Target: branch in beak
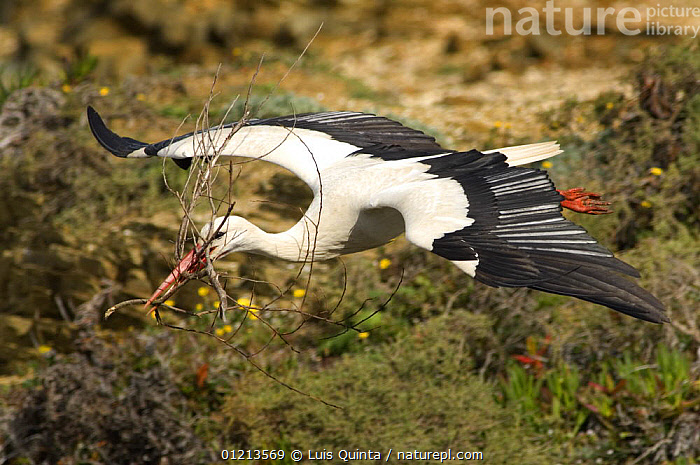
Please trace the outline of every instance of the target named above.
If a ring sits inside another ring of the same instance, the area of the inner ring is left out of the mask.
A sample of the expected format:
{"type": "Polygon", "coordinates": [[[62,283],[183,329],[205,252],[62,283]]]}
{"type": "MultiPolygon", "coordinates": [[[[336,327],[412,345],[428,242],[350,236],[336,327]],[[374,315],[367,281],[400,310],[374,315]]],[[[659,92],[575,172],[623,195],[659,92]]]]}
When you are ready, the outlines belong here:
{"type": "Polygon", "coordinates": [[[146,309],[162,294],[170,287],[179,283],[183,274],[188,273],[195,273],[206,267],[206,257],[201,253],[201,249],[195,248],[188,253],[172,271],[166,279],[161,283],[145,305],[146,309]]]}

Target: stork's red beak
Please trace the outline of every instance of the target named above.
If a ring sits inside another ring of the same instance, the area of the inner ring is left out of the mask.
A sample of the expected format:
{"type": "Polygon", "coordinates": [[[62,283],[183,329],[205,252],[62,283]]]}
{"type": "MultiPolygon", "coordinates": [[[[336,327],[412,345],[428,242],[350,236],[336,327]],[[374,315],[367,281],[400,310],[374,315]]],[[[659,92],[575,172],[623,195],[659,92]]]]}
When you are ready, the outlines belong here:
{"type": "Polygon", "coordinates": [[[152,303],[155,300],[172,285],[177,284],[184,273],[194,273],[204,268],[206,264],[206,257],[202,256],[199,256],[199,248],[195,248],[188,253],[172,271],[168,277],[162,282],[146,303],[146,308],[148,308],[152,303]]]}

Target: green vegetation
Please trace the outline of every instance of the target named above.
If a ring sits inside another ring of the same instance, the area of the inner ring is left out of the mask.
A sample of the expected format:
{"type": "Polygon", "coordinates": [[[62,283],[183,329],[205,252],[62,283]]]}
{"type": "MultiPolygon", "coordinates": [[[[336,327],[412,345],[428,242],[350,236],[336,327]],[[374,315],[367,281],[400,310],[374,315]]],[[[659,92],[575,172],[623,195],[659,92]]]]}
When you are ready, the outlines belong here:
{"type": "Polygon", "coordinates": [[[0,108],[11,94],[16,91],[31,86],[35,81],[38,74],[36,70],[29,66],[12,67],[8,66],[0,66],[0,108]]]}
{"type": "Polygon", "coordinates": [[[694,411],[700,403],[700,388],[691,379],[690,363],[687,354],[660,344],[656,350],[656,363],[648,364],[640,360],[635,360],[629,351],[625,351],[620,358],[609,358],[591,369],[595,371],[584,374],[576,367],[562,361],[550,368],[538,363],[542,354],[527,356],[517,356],[518,362],[509,362],[506,367],[506,374],[500,382],[502,403],[516,408],[525,422],[540,430],[556,429],[565,437],[589,449],[589,453],[602,455],[608,450],[618,450],[618,458],[622,460],[632,447],[653,448],[656,439],[677,428],[679,424],[691,427],[683,415],[694,411]],[[576,438],[582,428],[596,428],[598,440],[595,445],[585,445],[590,439],[584,436],[576,438]]]}
{"type": "Polygon", "coordinates": [[[371,348],[357,355],[340,357],[329,369],[317,370],[305,365],[289,371],[284,379],[294,386],[340,406],[343,410],[335,410],[309,397],[291,396],[289,390],[260,376],[240,380],[225,403],[225,414],[247,447],[290,448],[318,450],[389,450],[444,450],[481,451],[490,463],[506,463],[517,454],[519,463],[540,463],[554,460],[527,425],[518,426],[512,413],[496,405],[489,384],[482,381],[473,373],[472,358],[469,350],[459,350],[471,336],[471,328],[480,324],[480,320],[464,310],[432,319],[409,337],[400,337],[396,342],[371,348]]]}
{"type": "Polygon", "coordinates": [[[84,81],[87,80],[97,67],[99,61],[97,57],[81,50],[73,59],[64,61],[63,76],[62,75],[64,85],[72,86],[84,81]]]}
{"type": "MultiPolygon", "coordinates": [[[[636,321],[583,301],[521,289],[492,289],[474,282],[441,258],[396,243],[337,262],[318,264],[309,289],[302,291],[306,274],[293,283],[294,269],[263,258],[238,261],[235,275],[251,279],[228,279],[227,290],[251,310],[232,310],[226,323],[161,311],[162,321],[201,332],[197,334],[157,327],[137,307],[98,325],[98,313],[114,301],[146,295],[168,272],[179,205],[162,184],[162,166],[173,186],[182,185],[186,173],[167,162],[118,160],[98,150],[81,118],[86,98],[98,98],[100,87],[90,81],[94,62],[87,56],[75,63],[61,84],[83,82],[72,89],[23,89],[36,78],[14,79],[7,103],[15,108],[33,104],[43,109],[38,115],[16,121],[27,136],[7,145],[0,160],[0,237],[5,247],[0,275],[4,327],[0,325],[2,374],[24,377],[0,392],[0,407],[9,413],[0,419],[0,455],[11,463],[127,463],[137,453],[154,463],[215,463],[220,449],[251,448],[318,450],[463,450],[483,452],[486,463],[650,463],[691,464],[700,459],[700,382],[698,378],[698,230],[700,127],[700,58],[696,48],[677,47],[650,55],[629,79],[636,89],[633,96],[607,92],[589,101],[571,100],[540,116],[545,130],[564,145],[567,155],[551,160],[547,168],[557,185],[603,191],[616,212],[605,217],[571,217],[642,273],[641,284],[665,301],[673,323],[662,327],[636,321]],[[309,314],[342,321],[352,329],[311,319],[295,332],[299,316],[275,312],[277,307],[302,305],[309,314]],[[265,280],[299,291],[265,307],[279,292],[265,280]],[[289,333],[286,343],[275,337],[262,319],[289,333]],[[255,366],[207,332],[250,354],[255,366]],[[79,305],[101,294],[94,305],[79,305]]],[[[186,114],[198,114],[201,102],[181,93],[158,104],[138,102],[136,88],[113,86],[103,103],[116,130],[147,140],[150,131],[170,131],[186,114]]],[[[264,181],[241,179],[240,192],[255,192],[284,206],[308,198],[309,191],[283,173],[264,181]]],[[[324,109],[318,101],[279,90],[268,99],[258,117],[324,109]]],[[[198,283],[175,295],[177,306],[199,311],[217,308],[215,293],[198,283]]],[[[487,135],[493,146],[517,143],[505,126],[487,135]]],[[[339,79],[352,96],[373,99],[373,90],[339,79]]],[[[257,108],[274,84],[260,83],[250,103],[257,108]]],[[[287,218],[298,214],[287,206],[260,210],[287,218]]],[[[224,116],[225,103],[213,102],[212,120],[224,116]]],[[[239,100],[228,118],[234,121],[243,111],[239,100]]]]}

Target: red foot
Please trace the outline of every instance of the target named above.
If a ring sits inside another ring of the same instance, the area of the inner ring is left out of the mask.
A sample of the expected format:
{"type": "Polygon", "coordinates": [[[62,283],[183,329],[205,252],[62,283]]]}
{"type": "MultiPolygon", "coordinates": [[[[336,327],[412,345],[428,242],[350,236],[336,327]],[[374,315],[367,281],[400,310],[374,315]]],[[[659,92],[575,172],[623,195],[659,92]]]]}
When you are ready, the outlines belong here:
{"type": "Polygon", "coordinates": [[[578,188],[574,188],[564,191],[556,189],[565,199],[560,203],[563,207],[579,213],[596,214],[594,215],[613,213],[607,207],[611,202],[602,201],[600,194],[589,192],[585,192],[583,188],[578,188]]]}

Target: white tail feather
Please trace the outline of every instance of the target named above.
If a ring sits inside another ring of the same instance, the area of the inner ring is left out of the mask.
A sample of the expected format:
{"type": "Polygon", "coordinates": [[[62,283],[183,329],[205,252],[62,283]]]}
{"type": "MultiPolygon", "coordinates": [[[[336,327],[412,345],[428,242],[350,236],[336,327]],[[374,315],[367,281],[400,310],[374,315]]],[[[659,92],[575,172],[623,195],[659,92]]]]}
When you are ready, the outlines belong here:
{"type": "Polygon", "coordinates": [[[507,162],[509,166],[517,166],[543,160],[557,155],[563,152],[560,148],[559,144],[555,141],[507,147],[482,152],[487,154],[497,152],[504,154],[507,158],[507,162]]]}

